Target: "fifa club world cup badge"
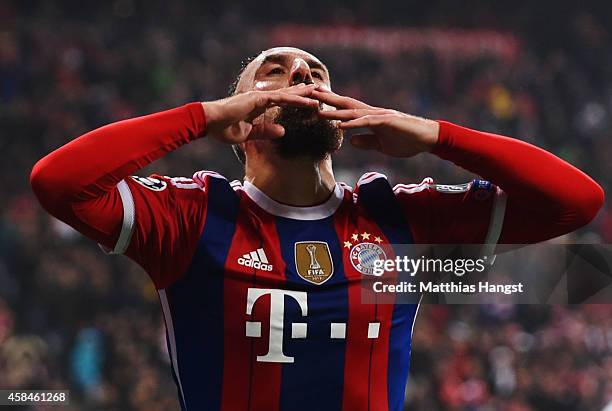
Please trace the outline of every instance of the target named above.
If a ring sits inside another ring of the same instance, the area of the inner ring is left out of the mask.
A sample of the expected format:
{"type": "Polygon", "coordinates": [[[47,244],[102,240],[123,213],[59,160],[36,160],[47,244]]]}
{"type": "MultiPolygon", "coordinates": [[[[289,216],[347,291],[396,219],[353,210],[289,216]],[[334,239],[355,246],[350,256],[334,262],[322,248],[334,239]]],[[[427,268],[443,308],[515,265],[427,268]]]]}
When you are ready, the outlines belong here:
{"type": "Polygon", "coordinates": [[[326,242],[316,241],[295,242],[295,262],[298,275],[305,280],[316,285],[320,285],[327,281],[332,275],[334,270],[333,263],[329,247],[326,242]]]}
{"type": "Polygon", "coordinates": [[[386,254],[384,250],[381,246],[382,240],[379,236],[372,237],[371,233],[364,232],[360,234],[358,232],[351,235],[350,240],[344,241],[344,247],[349,249],[349,258],[354,268],[363,275],[374,275],[374,265],[376,260],[386,260],[386,254]]]}

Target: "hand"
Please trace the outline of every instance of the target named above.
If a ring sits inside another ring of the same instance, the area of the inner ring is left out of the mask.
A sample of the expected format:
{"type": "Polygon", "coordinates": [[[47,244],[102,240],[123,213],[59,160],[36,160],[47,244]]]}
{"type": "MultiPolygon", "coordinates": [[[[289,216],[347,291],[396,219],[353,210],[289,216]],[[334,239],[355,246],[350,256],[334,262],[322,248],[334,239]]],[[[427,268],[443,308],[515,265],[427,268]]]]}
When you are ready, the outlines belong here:
{"type": "Polygon", "coordinates": [[[263,118],[257,120],[268,108],[276,106],[285,106],[306,107],[318,110],[319,102],[315,99],[309,97],[316,85],[306,85],[302,83],[298,85],[281,89],[269,91],[250,91],[217,101],[202,103],[206,114],[207,124],[207,133],[220,141],[232,144],[238,144],[250,139],[278,138],[284,135],[284,128],[280,125],[263,121],[263,118]]]}
{"type": "Polygon", "coordinates": [[[318,112],[320,116],[331,120],[340,120],[339,127],[345,130],[360,128],[367,128],[372,132],[363,134],[354,134],[350,140],[351,144],[360,149],[373,150],[395,157],[411,157],[419,153],[429,151],[434,147],[438,140],[439,124],[434,121],[410,115],[394,110],[371,106],[352,98],[338,95],[322,88],[318,88],[310,96],[326,104],[337,108],[337,110],[323,111],[318,112]]]}

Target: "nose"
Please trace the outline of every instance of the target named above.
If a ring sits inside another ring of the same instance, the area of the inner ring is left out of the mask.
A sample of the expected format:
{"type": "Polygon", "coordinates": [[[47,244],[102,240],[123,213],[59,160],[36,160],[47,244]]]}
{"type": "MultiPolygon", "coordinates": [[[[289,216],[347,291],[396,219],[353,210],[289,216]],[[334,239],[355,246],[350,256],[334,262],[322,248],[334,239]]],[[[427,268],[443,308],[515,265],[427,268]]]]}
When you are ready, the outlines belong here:
{"type": "Polygon", "coordinates": [[[302,59],[296,58],[293,63],[290,74],[290,85],[294,85],[302,83],[309,84],[313,84],[312,76],[309,65],[302,59]]]}

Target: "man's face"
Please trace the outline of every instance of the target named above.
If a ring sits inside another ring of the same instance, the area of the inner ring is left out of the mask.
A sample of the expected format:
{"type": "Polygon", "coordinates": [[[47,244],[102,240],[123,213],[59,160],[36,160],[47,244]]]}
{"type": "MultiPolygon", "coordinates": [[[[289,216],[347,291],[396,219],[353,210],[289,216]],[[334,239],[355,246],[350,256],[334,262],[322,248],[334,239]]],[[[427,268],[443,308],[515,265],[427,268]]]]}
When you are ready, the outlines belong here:
{"type": "MultiPolygon", "coordinates": [[[[236,89],[237,93],[253,90],[274,90],[302,83],[308,84],[313,83],[329,89],[331,84],[328,69],[318,58],[300,49],[288,47],[281,47],[267,50],[263,52],[247,66],[242,75],[236,89]]],[[[342,140],[342,133],[333,122],[319,118],[315,110],[305,108],[285,107],[276,107],[267,111],[262,118],[255,120],[274,122],[281,125],[286,129],[284,137],[272,141],[270,145],[281,157],[287,159],[304,157],[319,161],[339,148],[342,140]]],[[[330,109],[323,105],[320,109],[330,109]]]]}

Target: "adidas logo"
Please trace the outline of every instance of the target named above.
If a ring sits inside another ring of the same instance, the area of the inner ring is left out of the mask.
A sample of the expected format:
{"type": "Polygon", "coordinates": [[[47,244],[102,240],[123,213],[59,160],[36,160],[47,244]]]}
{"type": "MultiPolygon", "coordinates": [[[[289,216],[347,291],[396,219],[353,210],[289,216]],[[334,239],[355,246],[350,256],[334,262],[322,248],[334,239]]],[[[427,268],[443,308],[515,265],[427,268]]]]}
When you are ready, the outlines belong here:
{"type": "Polygon", "coordinates": [[[238,264],[244,266],[248,267],[252,267],[256,269],[260,269],[264,271],[273,271],[273,265],[268,263],[267,257],[263,248],[258,248],[258,249],[249,253],[245,254],[237,260],[238,264]]]}

